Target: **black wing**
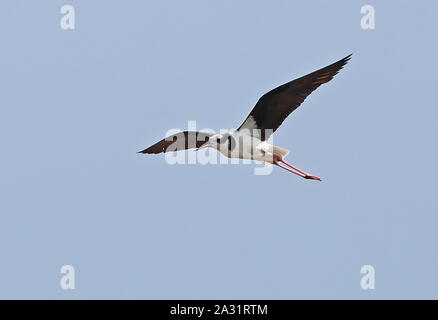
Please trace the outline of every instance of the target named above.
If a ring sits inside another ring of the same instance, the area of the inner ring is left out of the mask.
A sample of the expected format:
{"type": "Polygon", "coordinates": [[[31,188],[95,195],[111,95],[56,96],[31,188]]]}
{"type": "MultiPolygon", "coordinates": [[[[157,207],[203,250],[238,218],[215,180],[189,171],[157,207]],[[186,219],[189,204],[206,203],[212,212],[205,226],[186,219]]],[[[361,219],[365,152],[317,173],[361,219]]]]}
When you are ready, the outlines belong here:
{"type": "Polygon", "coordinates": [[[189,149],[194,148],[198,148],[202,145],[207,142],[211,134],[201,132],[189,131],[183,131],[185,132],[180,132],[173,135],[169,136],[146,149],[139,152],[145,154],[157,154],[163,152],[169,152],[189,149]]]}
{"type": "Polygon", "coordinates": [[[238,130],[245,129],[251,130],[258,129],[257,132],[261,132],[260,139],[266,140],[282,123],[290,113],[300,106],[303,101],[317,88],[322,84],[331,80],[339,71],[350,60],[351,54],[346,57],[328,66],[302,77],[280,86],[270,91],[261,97],[251,112],[238,130]]]}

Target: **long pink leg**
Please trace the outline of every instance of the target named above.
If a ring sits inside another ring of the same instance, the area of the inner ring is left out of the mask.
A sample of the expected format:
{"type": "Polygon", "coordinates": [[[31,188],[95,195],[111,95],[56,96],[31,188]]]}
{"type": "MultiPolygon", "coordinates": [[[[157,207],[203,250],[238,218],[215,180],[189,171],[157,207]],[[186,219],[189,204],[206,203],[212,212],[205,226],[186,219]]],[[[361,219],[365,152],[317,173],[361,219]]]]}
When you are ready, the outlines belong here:
{"type": "Polygon", "coordinates": [[[291,168],[302,174],[303,175],[299,175],[303,177],[303,178],[316,180],[321,181],[321,179],[319,177],[312,175],[297,168],[291,164],[282,159],[277,160],[285,164],[291,168]]]}
{"type": "Polygon", "coordinates": [[[274,164],[281,168],[282,168],[288,171],[300,176],[301,177],[305,178],[306,176],[303,174],[299,172],[297,172],[286,167],[281,165],[277,162],[274,162],[274,164]]]}

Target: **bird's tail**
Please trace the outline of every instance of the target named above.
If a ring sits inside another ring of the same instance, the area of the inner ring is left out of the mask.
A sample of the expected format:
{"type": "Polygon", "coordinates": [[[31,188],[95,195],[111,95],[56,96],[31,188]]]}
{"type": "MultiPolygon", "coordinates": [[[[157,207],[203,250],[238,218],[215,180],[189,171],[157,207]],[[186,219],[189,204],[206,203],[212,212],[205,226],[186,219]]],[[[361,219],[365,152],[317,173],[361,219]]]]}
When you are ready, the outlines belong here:
{"type": "Polygon", "coordinates": [[[287,156],[290,152],[289,150],[285,149],[275,146],[273,146],[273,153],[275,156],[279,156],[281,159],[287,156]]]}

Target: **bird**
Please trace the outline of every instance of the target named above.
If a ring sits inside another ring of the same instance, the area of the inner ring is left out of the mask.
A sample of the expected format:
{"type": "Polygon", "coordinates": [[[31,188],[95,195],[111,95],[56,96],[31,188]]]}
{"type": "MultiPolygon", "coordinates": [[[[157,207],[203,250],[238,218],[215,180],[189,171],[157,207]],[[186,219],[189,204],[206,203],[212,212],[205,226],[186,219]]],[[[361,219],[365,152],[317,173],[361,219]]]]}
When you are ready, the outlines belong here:
{"type": "Polygon", "coordinates": [[[293,111],[298,108],[311,93],[321,85],[330,81],[347,63],[352,57],[352,53],[344,58],[325,67],[284,84],[264,94],[258,101],[239,128],[218,134],[194,131],[184,131],[171,135],[138,153],[145,154],[154,154],[191,149],[199,150],[205,148],[214,148],[227,157],[245,159],[256,160],[279,167],[306,179],[321,181],[319,177],[299,169],[285,160],[290,151],[281,147],[270,145],[267,140],[293,111]]]}

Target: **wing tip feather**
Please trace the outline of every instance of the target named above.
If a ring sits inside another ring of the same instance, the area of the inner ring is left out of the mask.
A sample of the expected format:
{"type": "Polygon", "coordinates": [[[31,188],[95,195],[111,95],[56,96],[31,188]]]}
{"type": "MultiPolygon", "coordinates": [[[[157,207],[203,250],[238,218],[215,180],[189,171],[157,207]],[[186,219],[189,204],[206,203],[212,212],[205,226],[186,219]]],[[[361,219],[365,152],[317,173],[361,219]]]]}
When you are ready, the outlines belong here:
{"type": "Polygon", "coordinates": [[[351,53],[345,57],[338,62],[341,62],[341,68],[343,68],[350,60],[353,54],[354,53],[351,53]]]}

